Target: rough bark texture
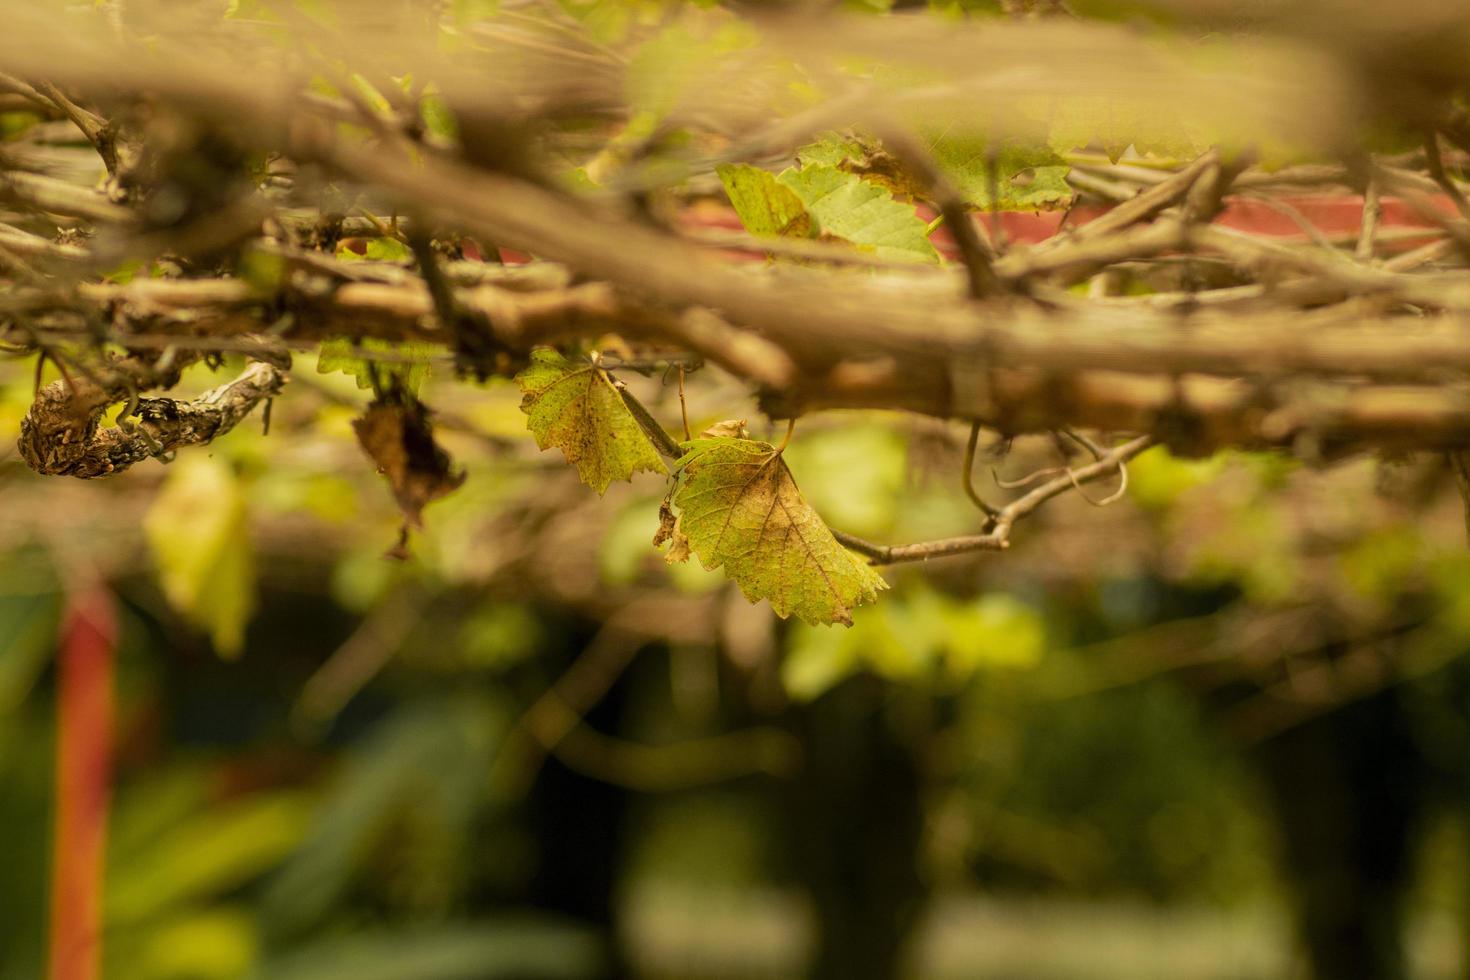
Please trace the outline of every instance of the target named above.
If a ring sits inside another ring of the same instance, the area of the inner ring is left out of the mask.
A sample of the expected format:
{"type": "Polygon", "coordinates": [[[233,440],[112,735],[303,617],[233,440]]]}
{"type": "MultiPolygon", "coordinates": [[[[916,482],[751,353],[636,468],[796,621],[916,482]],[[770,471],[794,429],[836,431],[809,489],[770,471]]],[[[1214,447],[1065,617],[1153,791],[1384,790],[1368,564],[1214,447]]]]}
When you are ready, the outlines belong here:
{"type": "Polygon", "coordinates": [[[179,364],[160,370],[134,359],[113,361],[111,375],[98,381],[90,378],[56,381],[42,389],[23,421],[18,447],[27,464],[40,473],[89,479],[114,474],[150,457],[164,457],[181,447],[207,443],[234,427],[261,402],[279,393],[286,380],[280,368],[261,362],[252,363],[238,378],[191,401],[162,398],[138,398],[132,416],[110,429],[99,428],[107,407],[129,398],[129,393],[143,387],[168,386],[178,381],[179,364]]]}

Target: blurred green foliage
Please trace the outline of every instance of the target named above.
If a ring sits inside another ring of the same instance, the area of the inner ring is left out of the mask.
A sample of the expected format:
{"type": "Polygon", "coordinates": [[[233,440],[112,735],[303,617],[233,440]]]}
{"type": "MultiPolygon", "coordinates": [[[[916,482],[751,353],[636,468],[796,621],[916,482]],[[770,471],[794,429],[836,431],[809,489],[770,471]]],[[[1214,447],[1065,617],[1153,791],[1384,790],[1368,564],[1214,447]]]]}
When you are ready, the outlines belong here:
{"type": "MultiPolygon", "coordinates": [[[[541,899],[538,874],[582,857],[591,829],[547,836],[586,801],[551,795],[574,769],[564,741],[530,734],[532,714],[549,703],[561,737],[581,735],[583,770],[619,751],[649,771],[658,752],[760,725],[795,738],[812,708],[881,680],[875,708],[925,770],[919,864],[934,887],[1070,902],[1133,898],[1186,909],[1274,908],[1282,901],[1273,818],[1250,764],[1235,709],[1290,701],[1292,680],[1310,668],[1341,681],[1343,650],[1393,637],[1392,660],[1370,688],[1329,689],[1287,727],[1386,688],[1402,688],[1418,743],[1443,779],[1466,778],[1470,699],[1459,673],[1470,638],[1470,567],[1458,501],[1440,460],[1361,459],[1318,471],[1280,454],[1225,453],[1201,462],[1154,449],[1131,463],[1128,499],[1099,515],[1069,496],[1027,521],[1010,552],[892,571],[893,592],[854,613],[852,629],[776,622],[696,563],[668,565],[651,546],[663,484],[652,474],[593,499],[556,459],[536,453],[512,383],[458,384],[430,369],[427,346],[329,342],[278,403],[272,435],[248,425],[171,463],[83,487],[34,477],[10,453],[0,469],[0,980],[27,980],[43,972],[55,703],[51,661],[67,580],[81,567],[109,580],[122,605],[116,778],[105,894],[107,980],[334,980],[591,977],[606,966],[608,936],[541,899]],[[431,508],[406,562],[385,560],[401,518],[350,431],[375,381],[416,391],[440,412],[438,436],[470,473],[465,486],[431,508]],[[609,646],[632,665],[593,709],[569,709],[552,686],[609,646]],[[1295,632],[1253,634],[1289,614],[1295,632]]],[[[622,914],[639,888],[758,894],[796,885],[788,797],[803,775],[776,766],[642,796],[604,849],[622,914]]],[[[974,532],[979,515],[958,488],[961,432],[871,412],[806,421],[784,457],[808,502],[830,526],[889,542],[974,532]]],[[[834,237],[883,257],[936,261],[927,226],[849,133],[804,148],[792,169],[721,168],[722,185],[751,233],[834,237]]],[[[647,146],[680,146],[666,127],[683,85],[699,85],[708,59],[751,47],[749,27],[722,13],[705,20],[662,0],[563,0],[558,7],[598,44],[630,43],[630,121],[601,158],[569,170],[592,192],[647,146]]],[[[1047,139],[996,148],[979,136],[935,135],[935,150],[972,205],[1030,210],[1065,203],[1067,155],[1087,148],[1170,157],[1195,152],[1200,136],[1179,122],[1103,102],[1033,109],[1047,139]]],[[[985,448],[976,484],[997,500],[999,479],[1069,462],[1039,438],[985,448]]],[[[1465,912],[1463,840],[1447,829],[1425,846],[1440,874],[1425,904],[1465,912]]],[[[750,410],[748,398],[711,369],[690,379],[692,413],[715,420],[750,410]]],[[[0,432],[15,432],[32,396],[31,363],[0,363],[0,432]]],[[[500,8],[494,0],[455,0],[444,44],[471,43],[469,26],[500,8]]],[[[410,250],[385,235],[336,252],[341,260],[406,264],[410,250]]],[[[432,135],[453,140],[459,126],[429,82],[415,100],[432,135]]],[[[678,411],[664,386],[628,375],[671,430],[678,411]]],[[[280,263],[250,254],[239,275],[264,291],[281,275],[280,263]]],[[[993,15],[999,3],[935,1],[943,16],[993,15]]],[[[814,81],[778,76],[793,106],[812,101],[814,81]]],[[[34,113],[4,112],[0,140],[39,124],[34,113]]],[[[227,13],[279,23],[269,4],[239,2],[227,13]]],[[[357,75],[351,89],[371,106],[388,107],[385,93],[357,75]]],[[[214,377],[196,366],[183,389],[204,390],[214,377]]],[[[144,273],[142,265],[115,269],[113,282],[144,273]]]]}

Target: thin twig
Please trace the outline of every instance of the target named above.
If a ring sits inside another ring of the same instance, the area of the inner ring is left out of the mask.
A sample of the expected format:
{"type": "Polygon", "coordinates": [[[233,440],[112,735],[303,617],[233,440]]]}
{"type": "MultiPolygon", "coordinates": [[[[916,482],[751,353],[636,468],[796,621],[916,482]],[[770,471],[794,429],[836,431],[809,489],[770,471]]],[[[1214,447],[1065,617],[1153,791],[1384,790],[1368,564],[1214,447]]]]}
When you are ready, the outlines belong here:
{"type": "MultiPolygon", "coordinates": [[[[839,542],[878,565],[925,560],[979,551],[994,551],[1008,549],[1011,531],[1016,523],[1054,497],[1121,468],[1126,462],[1155,444],[1152,436],[1140,436],[1104,453],[1099,460],[1075,470],[1067,469],[1064,475],[1051,480],[1001,508],[995,518],[993,529],[984,534],[956,537],[906,545],[881,545],[838,531],[832,532],[839,542]]],[[[1120,495],[1113,494],[1105,503],[1120,495]]]]}
{"type": "Polygon", "coordinates": [[[680,363],[677,367],[677,376],[678,394],[680,405],[682,429],[685,441],[690,441],[692,437],[689,421],[685,389],[685,382],[686,370],[684,364],[680,363]]]}
{"type": "Polygon", "coordinates": [[[1355,248],[1355,258],[1361,262],[1371,262],[1375,253],[1375,242],[1381,219],[1382,212],[1379,181],[1370,175],[1365,187],[1359,236],[1355,248]]]}
{"type": "Polygon", "coordinates": [[[962,468],[962,486],[970,501],[990,518],[996,517],[1000,512],[981,497],[973,486],[973,470],[981,424],[977,421],[972,423],[966,446],[962,468]]]}
{"type": "Polygon", "coordinates": [[[1431,132],[1424,142],[1427,169],[1430,176],[1448,196],[1463,218],[1470,219],[1470,203],[1455,181],[1447,173],[1443,162],[1437,132],[1431,132]]]}
{"type": "Polygon", "coordinates": [[[932,154],[905,126],[891,123],[880,128],[879,134],[885,146],[919,182],[921,187],[939,209],[945,225],[949,228],[966,268],[969,295],[974,299],[984,299],[1003,290],[993,267],[995,256],[990,247],[980,238],[964,198],[935,161],[932,154]]]}

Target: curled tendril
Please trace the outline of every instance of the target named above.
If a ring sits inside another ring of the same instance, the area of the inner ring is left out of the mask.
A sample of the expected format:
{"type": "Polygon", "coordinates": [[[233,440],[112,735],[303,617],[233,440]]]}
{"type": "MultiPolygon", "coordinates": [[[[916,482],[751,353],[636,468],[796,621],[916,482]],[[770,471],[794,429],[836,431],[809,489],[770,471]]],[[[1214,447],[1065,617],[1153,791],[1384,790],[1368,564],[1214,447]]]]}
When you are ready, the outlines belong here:
{"type": "Polygon", "coordinates": [[[962,471],[962,485],[967,496],[991,521],[998,516],[999,511],[979,496],[973,485],[973,468],[980,429],[980,422],[973,422],[971,428],[966,447],[962,471]]]}

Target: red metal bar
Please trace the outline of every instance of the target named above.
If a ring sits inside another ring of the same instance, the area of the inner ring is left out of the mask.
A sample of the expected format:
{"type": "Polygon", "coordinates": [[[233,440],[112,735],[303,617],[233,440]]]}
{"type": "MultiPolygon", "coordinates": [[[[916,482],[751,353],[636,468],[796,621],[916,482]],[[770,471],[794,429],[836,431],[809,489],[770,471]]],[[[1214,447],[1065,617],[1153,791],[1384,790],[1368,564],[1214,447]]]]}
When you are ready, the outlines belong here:
{"type": "Polygon", "coordinates": [[[49,980],[96,980],[100,977],[102,918],[101,900],[111,782],[110,774],[113,736],[113,684],[116,625],[112,595],[99,585],[70,594],[63,617],[58,656],[57,744],[49,957],[49,980]]]}

